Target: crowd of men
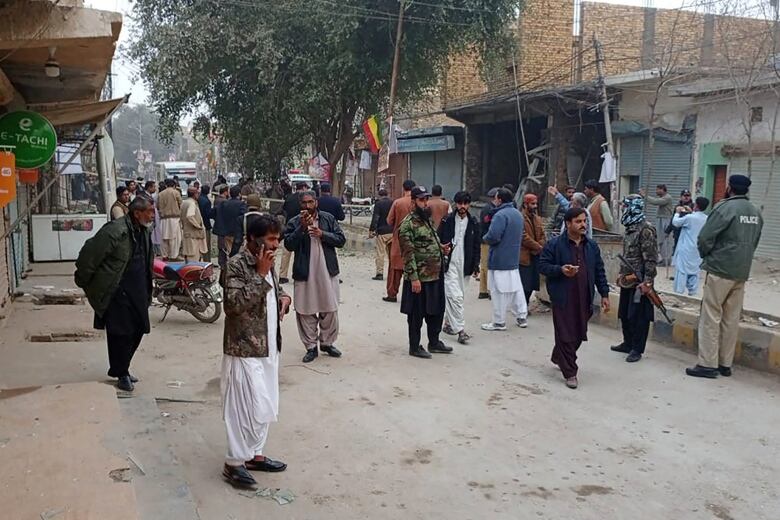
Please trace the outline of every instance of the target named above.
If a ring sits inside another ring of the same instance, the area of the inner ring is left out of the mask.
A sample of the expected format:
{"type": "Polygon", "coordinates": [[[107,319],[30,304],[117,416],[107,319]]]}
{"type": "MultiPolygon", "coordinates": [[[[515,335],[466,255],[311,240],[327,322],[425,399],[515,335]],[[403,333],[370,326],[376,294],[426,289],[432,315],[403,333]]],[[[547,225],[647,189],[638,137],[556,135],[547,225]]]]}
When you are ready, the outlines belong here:
{"type": "MultiPolygon", "coordinates": [[[[95,327],[107,329],[110,376],[118,379],[118,388],[131,391],[138,379],[130,373],[130,362],[144,334],[148,334],[152,260],[156,253],[165,258],[210,259],[210,233],[217,235],[226,313],[221,384],[228,448],[222,476],[238,488],[257,485],[250,471],[283,471],[287,465],[263,455],[270,424],[277,420],[279,396],[278,367],[282,345],[281,320],[293,308],[306,364],[315,360],[321,351],[338,359],[340,269],[337,251],[347,242],[339,223],[345,217],[341,202],[323,185],[319,196],[301,182],[274,216],[260,211],[261,201],[252,193],[242,198],[240,188],[220,186],[212,204],[207,186],[191,185],[183,202],[177,183],[166,181],[158,194],[154,183],[124,188],[111,212],[114,219],[85,244],[76,264],[75,283],[83,288],[95,313],[95,327]],[[283,290],[292,260],[293,295],[283,290]],[[281,255],[281,273],[274,267],[281,255]]],[[[370,235],[376,239],[376,280],[384,280],[384,258],[388,259],[384,302],[395,303],[401,297],[400,311],[407,317],[409,355],[430,360],[433,354],[450,354],[455,350],[440,339],[441,332],[457,337],[458,344],[469,344],[467,308],[469,278],[479,278],[479,297],[491,300],[492,317],[480,327],[487,332],[507,331],[507,313],[518,328],[528,327],[528,303],[544,276],[552,310],[554,340],[551,361],[560,368],[567,387],[578,388],[578,352],[587,335],[597,292],[602,312],[610,312],[609,285],[601,252],[592,232],[614,228],[612,216],[597,183],[585,182],[585,191],[548,189],[560,205],[551,222],[553,233],[546,233],[536,194],[526,194],[517,208],[511,185],[488,190],[488,202],[477,219],[471,212],[472,195],[464,191],[456,193],[451,203],[443,199],[440,185],[428,190],[409,179],[403,183],[403,196],[393,201],[381,190],[370,223],[370,235]],[[427,346],[421,343],[422,324],[426,324],[427,346]]],[[[623,263],[617,281],[619,289],[618,316],[622,325],[622,342],[610,348],[634,364],[642,359],[654,315],[653,296],[658,264],[673,262],[677,291],[697,292],[699,271],[706,271],[699,329],[699,361],[685,373],[697,377],[730,376],[745,288],[763,224],[761,213],[748,199],[750,178],[733,174],[724,198],[706,216],[709,200],[683,192],[678,205],[651,222],[645,213],[646,203],[667,207],[666,186],[659,186],[655,199],[636,194],[624,198],[619,219],[624,230],[623,263]]]]}

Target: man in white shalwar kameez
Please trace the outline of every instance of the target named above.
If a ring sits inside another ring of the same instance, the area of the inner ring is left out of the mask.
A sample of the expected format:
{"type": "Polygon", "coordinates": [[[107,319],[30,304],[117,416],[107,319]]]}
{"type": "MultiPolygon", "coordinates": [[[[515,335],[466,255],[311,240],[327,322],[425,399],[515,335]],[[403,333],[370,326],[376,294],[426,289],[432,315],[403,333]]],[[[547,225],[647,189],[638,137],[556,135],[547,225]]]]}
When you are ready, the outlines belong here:
{"type": "Polygon", "coordinates": [[[445,322],[443,330],[446,334],[457,335],[459,343],[466,344],[471,338],[466,329],[464,306],[466,284],[470,276],[478,274],[480,269],[481,241],[480,227],[476,218],[469,214],[471,199],[469,192],[462,191],[455,194],[454,199],[456,211],[451,213],[444,218],[438,229],[441,244],[450,244],[452,248],[447,270],[444,275],[445,297],[445,322]]]}
{"type": "Polygon", "coordinates": [[[249,471],[279,472],[286,470],[286,464],[263,456],[270,423],[277,421],[279,406],[279,391],[278,370],[281,345],[280,322],[289,309],[292,300],[279,286],[273,267],[276,250],[279,246],[281,230],[278,222],[270,216],[254,216],[248,221],[245,246],[228,263],[225,284],[225,326],[221,380],[221,390],[228,445],[223,476],[233,486],[254,489],[256,481],[249,471]]]}
{"type": "Polygon", "coordinates": [[[482,238],[489,246],[488,271],[489,287],[493,310],[492,322],[483,324],[481,329],[489,331],[499,331],[506,330],[506,314],[509,310],[515,317],[517,325],[522,328],[527,327],[527,307],[519,271],[519,261],[524,225],[523,217],[519,211],[511,202],[513,197],[510,191],[503,188],[498,190],[494,203],[497,207],[494,211],[488,233],[482,238]]]}
{"type": "Polygon", "coordinates": [[[699,235],[707,220],[707,216],[704,212],[709,205],[709,199],[698,196],[692,213],[687,207],[677,206],[672,222],[672,226],[681,230],[672,261],[675,269],[674,291],[684,295],[686,288],[689,295],[693,296],[698,292],[699,276],[702,262],[697,245],[699,235]]]}

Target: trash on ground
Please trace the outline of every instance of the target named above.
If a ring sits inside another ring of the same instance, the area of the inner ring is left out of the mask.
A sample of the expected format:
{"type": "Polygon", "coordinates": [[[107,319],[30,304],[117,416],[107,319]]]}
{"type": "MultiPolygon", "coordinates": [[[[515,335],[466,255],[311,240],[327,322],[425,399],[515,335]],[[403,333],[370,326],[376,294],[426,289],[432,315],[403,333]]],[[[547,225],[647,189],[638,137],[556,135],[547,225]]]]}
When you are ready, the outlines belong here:
{"type": "Polygon", "coordinates": [[[142,475],[146,475],[145,471],[138,461],[134,458],[133,457],[132,453],[128,451],[127,453],[127,457],[138,469],[141,473],[142,475]]]}
{"type": "Polygon", "coordinates": [[[116,482],[131,482],[132,478],[129,467],[121,468],[115,469],[109,472],[109,477],[116,482]]]}
{"type": "Polygon", "coordinates": [[[181,388],[184,384],[184,382],[176,380],[175,381],[171,381],[167,382],[167,387],[172,388],[181,388]]]}
{"type": "Polygon", "coordinates": [[[268,488],[264,488],[254,492],[246,491],[239,492],[240,495],[249,498],[253,498],[257,497],[275,500],[280,505],[287,505],[295,500],[295,496],[292,491],[288,489],[268,488]]]}
{"type": "Polygon", "coordinates": [[[764,326],[769,327],[775,327],[779,325],[780,325],[780,323],[768,319],[763,317],[758,317],[758,321],[764,326]]]}
{"type": "Polygon", "coordinates": [[[161,416],[164,418],[166,418],[170,417],[171,414],[168,412],[161,412],[161,416]]]}

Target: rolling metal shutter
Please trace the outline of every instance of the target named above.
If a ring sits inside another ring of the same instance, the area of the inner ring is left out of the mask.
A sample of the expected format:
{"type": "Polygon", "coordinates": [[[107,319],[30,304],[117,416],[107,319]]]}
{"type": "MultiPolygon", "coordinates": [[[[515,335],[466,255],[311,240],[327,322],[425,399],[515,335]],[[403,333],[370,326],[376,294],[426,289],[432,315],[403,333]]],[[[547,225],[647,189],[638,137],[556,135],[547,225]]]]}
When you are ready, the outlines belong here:
{"type": "MultiPolygon", "coordinates": [[[[771,180],[769,174],[771,161],[770,157],[753,157],[751,178],[752,182],[749,195],[751,201],[761,210],[764,220],[764,224],[761,239],[755,255],[765,257],[776,258],[780,250],[780,206],[778,202],[780,191],[780,158],[776,159],[774,170],[771,180]]],[[[729,174],[747,172],[747,157],[734,157],[729,166],[729,174]]]]}

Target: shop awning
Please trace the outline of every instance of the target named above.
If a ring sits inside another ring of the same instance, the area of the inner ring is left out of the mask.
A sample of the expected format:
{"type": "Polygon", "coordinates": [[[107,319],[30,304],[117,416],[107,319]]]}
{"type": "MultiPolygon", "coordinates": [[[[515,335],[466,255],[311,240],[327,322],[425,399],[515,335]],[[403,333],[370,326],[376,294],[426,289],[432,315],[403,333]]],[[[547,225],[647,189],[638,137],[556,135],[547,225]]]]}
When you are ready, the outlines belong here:
{"type": "Polygon", "coordinates": [[[38,112],[45,117],[55,126],[97,124],[101,122],[120,105],[125,102],[125,98],[118,98],[109,100],[96,102],[85,102],[56,106],[31,106],[30,109],[38,112]]]}

